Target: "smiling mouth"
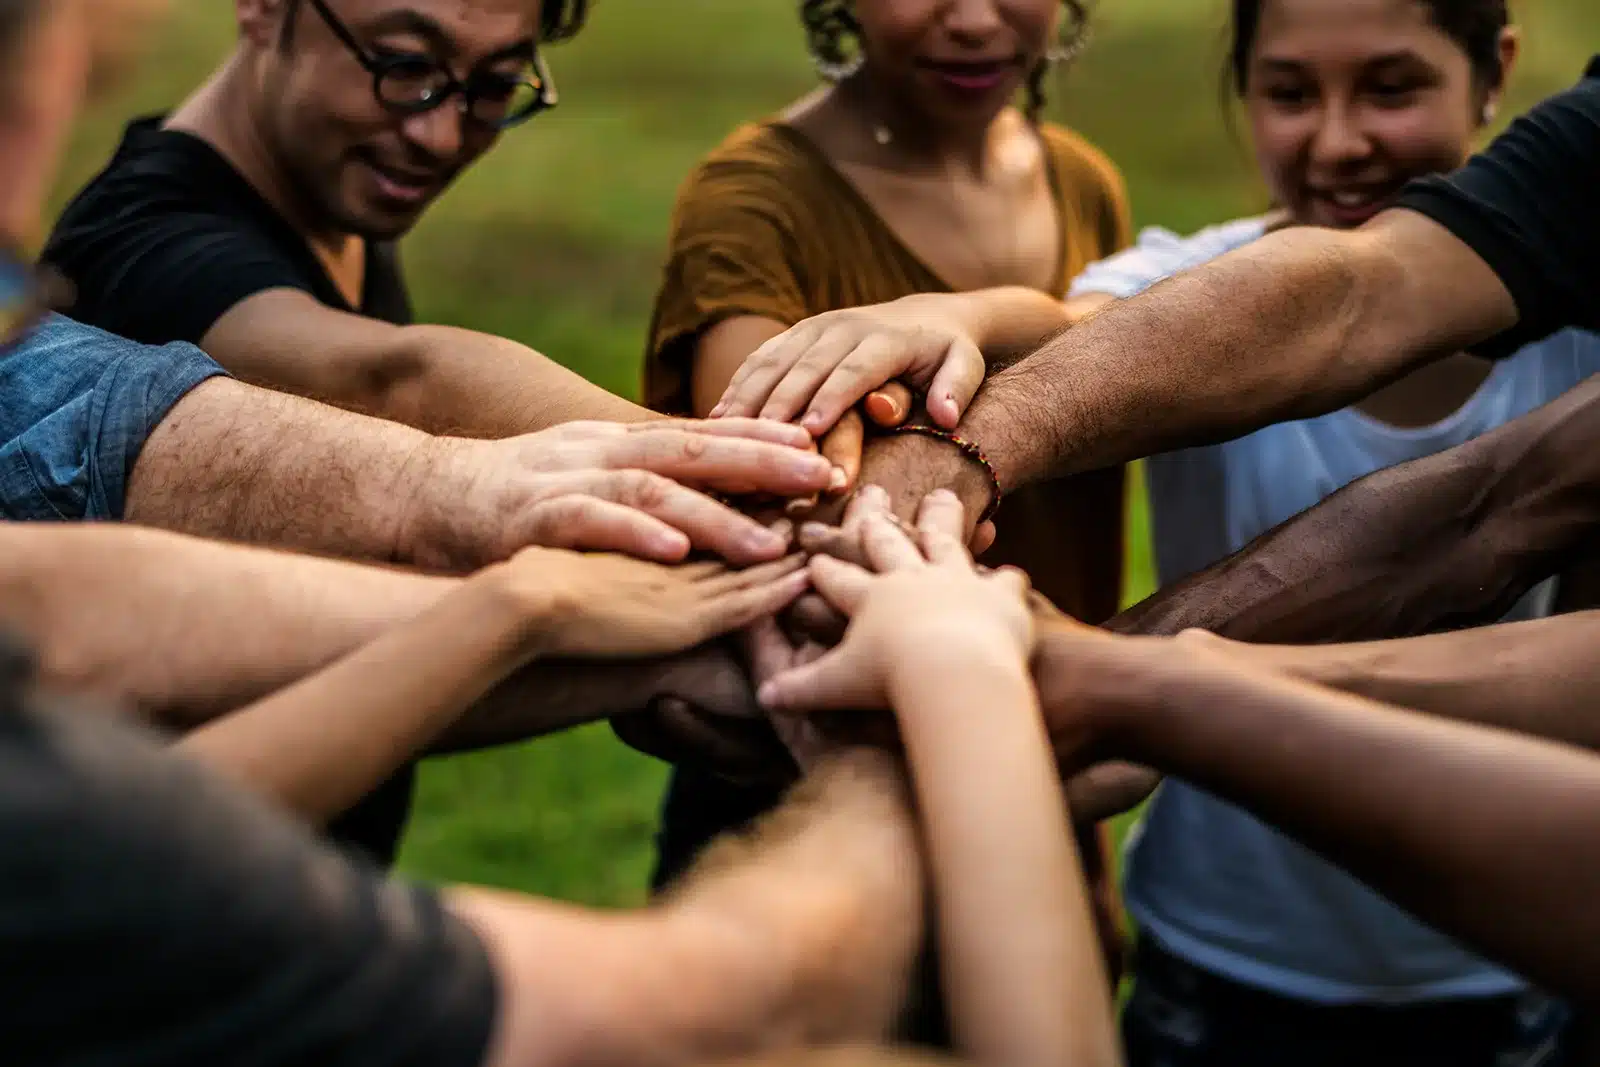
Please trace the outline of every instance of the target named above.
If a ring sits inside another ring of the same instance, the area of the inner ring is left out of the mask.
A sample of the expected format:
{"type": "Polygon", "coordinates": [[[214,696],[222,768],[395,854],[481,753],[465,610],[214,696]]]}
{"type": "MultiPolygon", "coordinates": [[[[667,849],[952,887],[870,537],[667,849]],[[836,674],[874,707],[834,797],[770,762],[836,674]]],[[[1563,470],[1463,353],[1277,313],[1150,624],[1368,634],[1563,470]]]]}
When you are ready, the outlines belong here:
{"type": "Polygon", "coordinates": [[[1313,189],[1309,190],[1312,200],[1321,204],[1342,221],[1351,222],[1363,221],[1389,206],[1395,198],[1399,190],[1399,182],[1353,188],[1313,189]]]}
{"type": "Polygon", "coordinates": [[[948,61],[924,60],[919,65],[945,83],[955,88],[970,91],[981,91],[994,88],[1006,80],[1018,66],[1019,62],[1016,56],[1001,60],[967,61],[948,61]]]}
{"type": "Polygon", "coordinates": [[[419,173],[387,166],[372,158],[363,156],[361,161],[371,175],[380,193],[385,199],[410,204],[419,203],[426,200],[436,192],[441,184],[439,176],[432,173],[419,173]]]}

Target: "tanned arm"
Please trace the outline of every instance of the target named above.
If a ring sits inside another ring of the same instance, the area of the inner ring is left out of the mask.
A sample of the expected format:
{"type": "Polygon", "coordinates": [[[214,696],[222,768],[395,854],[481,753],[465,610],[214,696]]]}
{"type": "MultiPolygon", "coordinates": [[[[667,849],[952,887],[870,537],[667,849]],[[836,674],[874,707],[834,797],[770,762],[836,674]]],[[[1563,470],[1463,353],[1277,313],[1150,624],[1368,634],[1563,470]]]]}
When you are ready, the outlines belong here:
{"type": "Polygon", "coordinates": [[[254,294],[229,310],[205,333],[200,346],[215,360],[246,381],[443,434],[488,438],[509,437],[580,419],[637,422],[661,417],[609,392],[554,361],[514,341],[466,329],[431,325],[400,327],[330,308],[299,290],[277,289],[254,294]]]}
{"type": "Polygon", "coordinates": [[[1592,905],[1600,891],[1600,760],[1581,750],[1507,731],[1454,722],[1326,690],[1251,666],[1213,646],[1059,630],[1045,641],[1055,662],[1041,682],[1042,703],[1058,732],[1087,724],[1108,751],[1154,765],[1249,811],[1318,851],[1422,919],[1553,991],[1589,1006],[1600,1005],[1600,914],[1592,905]]]}
{"type": "Polygon", "coordinates": [[[562,905],[472,890],[454,892],[450,907],[474,925],[490,950],[501,988],[499,1018],[488,1067],[558,1067],[626,1063],[647,1067],[707,1062],[728,1056],[801,1046],[882,1041],[895,1017],[921,932],[922,900],[917,835],[899,773],[882,754],[857,751],[829,758],[745,839],[729,838],[713,846],[667,902],[645,912],[600,914],[562,905]]]}

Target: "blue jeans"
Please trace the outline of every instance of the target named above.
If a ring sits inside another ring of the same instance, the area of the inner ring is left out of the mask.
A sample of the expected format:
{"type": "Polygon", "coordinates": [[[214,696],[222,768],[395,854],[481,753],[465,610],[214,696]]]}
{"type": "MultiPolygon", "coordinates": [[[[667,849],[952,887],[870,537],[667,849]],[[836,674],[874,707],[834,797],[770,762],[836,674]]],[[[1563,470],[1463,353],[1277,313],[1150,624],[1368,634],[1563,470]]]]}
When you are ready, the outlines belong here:
{"type": "Polygon", "coordinates": [[[1391,1006],[1325,1006],[1286,998],[1239,984],[1183,962],[1147,937],[1138,944],[1133,967],[1134,985],[1121,1022],[1128,1067],[1447,1067],[1560,1067],[1567,1063],[1570,1014],[1563,1003],[1536,993],[1391,1006]]]}

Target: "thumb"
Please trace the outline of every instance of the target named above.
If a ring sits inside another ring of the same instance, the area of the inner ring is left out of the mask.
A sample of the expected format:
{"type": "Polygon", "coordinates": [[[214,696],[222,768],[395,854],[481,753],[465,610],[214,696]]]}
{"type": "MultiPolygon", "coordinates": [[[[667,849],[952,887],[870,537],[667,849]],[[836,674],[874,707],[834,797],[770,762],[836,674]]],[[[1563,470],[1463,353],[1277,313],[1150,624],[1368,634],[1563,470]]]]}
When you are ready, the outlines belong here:
{"type": "Polygon", "coordinates": [[[771,711],[793,714],[871,707],[881,702],[873,691],[870,674],[855,663],[846,645],[825,654],[813,662],[785,670],[764,683],[759,690],[758,699],[771,711]]]}

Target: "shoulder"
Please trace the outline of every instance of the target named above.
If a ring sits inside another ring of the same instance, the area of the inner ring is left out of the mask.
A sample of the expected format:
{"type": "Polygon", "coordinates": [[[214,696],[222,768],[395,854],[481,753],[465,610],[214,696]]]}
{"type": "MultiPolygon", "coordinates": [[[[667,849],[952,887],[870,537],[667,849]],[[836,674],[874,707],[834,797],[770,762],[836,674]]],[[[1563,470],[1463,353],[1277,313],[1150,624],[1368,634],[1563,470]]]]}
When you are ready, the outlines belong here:
{"type": "Polygon", "coordinates": [[[742,125],[695,165],[680,191],[680,202],[685,196],[753,192],[769,196],[782,196],[803,192],[815,182],[825,164],[816,151],[810,148],[803,136],[774,121],[742,125]]]}
{"type": "Polygon", "coordinates": [[[1172,275],[1192,268],[1258,239],[1265,233],[1271,220],[1266,216],[1256,216],[1213,225],[1184,237],[1162,227],[1148,227],[1141,231],[1132,247],[1091,265],[1073,281],[1069,295],[1104,293],[1120,299],[1130,297],[1172,275]]]}

